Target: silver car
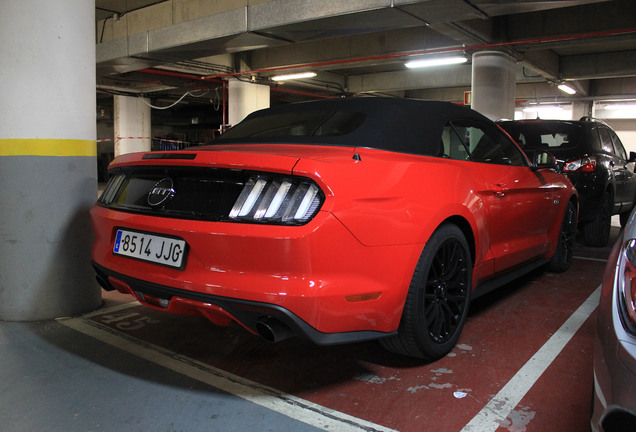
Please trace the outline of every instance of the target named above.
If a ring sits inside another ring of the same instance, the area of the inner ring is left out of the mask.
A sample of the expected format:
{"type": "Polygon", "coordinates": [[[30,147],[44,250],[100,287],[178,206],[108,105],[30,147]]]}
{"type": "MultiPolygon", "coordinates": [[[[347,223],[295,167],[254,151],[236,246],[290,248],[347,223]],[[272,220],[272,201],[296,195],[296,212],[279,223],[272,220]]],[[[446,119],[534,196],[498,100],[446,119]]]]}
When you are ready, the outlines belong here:
{"type": "Polygon", "coordinates": [[[598,311],[597,330],[595,339],[594,360],[594,403],[591,424],[593,431],[613,432],[636,431],[636,212],[632,212],[625,228],[619,237],[610,255],[603,279],[602,289],[598,311]]]}

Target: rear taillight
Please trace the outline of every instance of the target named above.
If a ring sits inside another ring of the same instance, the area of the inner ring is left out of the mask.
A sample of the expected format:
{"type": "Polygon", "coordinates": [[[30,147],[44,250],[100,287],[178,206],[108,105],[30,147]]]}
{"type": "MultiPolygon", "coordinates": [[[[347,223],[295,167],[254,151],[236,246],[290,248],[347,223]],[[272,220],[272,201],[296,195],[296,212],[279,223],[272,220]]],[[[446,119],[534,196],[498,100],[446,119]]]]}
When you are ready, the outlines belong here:
{"type": "Polygon", "coordinates": [[[308,179],[289,177],[278,177],[265,174],[258,174],[250,176],[229,214],[230,219],[238,221],[297,225],[306,223],[316,214],[323,202],[324,195],[316,184],[308,179]]]}
{"type": "Polygon", "coordinates": [[[619,259],[618,292],[618,301],[621,318],[626,329],[632,333],[636,333],[636,239],[632,239],[623,244],[619,259]]]}
{"type": "Polygon", "coordinates": [[[111,176],[104,190],[99,198],[99,202],[105,205],[109,205],[113,202],[123,183],[126,178],[124,174],[116,174],[111,176]]]}
{"type": "Polygon", "coordinates": [[[566,172],[577,172],[588,173],[595,172],[597,162],[596,157],[590,156],[579,159],[567,162],[565,165],[564,170],[566,172]]]}

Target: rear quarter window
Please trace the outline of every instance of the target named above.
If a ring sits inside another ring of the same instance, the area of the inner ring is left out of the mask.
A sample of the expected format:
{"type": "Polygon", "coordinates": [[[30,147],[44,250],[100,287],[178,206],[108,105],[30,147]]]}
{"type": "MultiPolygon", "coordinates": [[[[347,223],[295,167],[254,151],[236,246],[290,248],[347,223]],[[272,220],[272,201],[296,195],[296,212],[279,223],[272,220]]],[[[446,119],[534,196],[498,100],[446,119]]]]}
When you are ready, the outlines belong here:
{"type": "Polygon", "coordinates": [[[603,127],[599,127],[597,130],[599,134],[601,149],[605,152],[612,154],[614,154],[614,149],[611,137],[610,132],[607,128],[603,127]]]}
{"type": "Polygon", "coordinates": [[[626,151],[620,140],[614,131],[610,130],[609,132],[611,136],[613,143],[615,151],[615,154],[625,160],[628,160],[628,156],[626,151]]]}
{"type": "Polygon", "coordinates": [[[444,156],[452,159],[503,165],[526,166],[526,161],[523,155],[519,150],[500,130],[478,122],[462,120],[455,120],[447,123],[442,136],[442,145],[444,149],[444,156]]]}

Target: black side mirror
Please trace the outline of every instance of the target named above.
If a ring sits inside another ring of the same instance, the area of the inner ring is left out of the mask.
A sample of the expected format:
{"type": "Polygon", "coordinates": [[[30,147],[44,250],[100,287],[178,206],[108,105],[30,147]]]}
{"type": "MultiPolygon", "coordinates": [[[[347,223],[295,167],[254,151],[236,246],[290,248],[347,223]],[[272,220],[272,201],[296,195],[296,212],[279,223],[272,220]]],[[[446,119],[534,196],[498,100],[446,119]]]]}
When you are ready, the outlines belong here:
{"type": "Polygon", "coordinates": [[[547,151],[543,150],[537,150],[532,153],[532,170],[549,169],[558,169],[557,159],[554,155],[547,151]]]}
{"type": "Polygon", "coordinates": [[[629,162],[636,162],[636,152],[630,152],[629,157],[629,162]]]}

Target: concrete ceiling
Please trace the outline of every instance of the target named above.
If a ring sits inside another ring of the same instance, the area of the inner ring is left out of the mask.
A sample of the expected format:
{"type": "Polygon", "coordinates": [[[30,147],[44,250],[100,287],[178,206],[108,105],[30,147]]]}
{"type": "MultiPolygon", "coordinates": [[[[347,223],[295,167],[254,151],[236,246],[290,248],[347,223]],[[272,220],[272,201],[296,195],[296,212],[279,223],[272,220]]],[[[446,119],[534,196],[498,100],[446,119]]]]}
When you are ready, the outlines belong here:
{"type": "Polygon", "coordinates": [[[632,0],[363,0],[229,0],[214,2],[202,0],[96,0],[96,19],[98,90],[104,94],[142,94],[157,100],[170,101],[190,90],[185,99],[193,103],[210,103],[209,94],[199,98],[196,91],[206,88],[218,91],[221,81],[234,78],[272,85],[274,103],[329,96],[379,94],[461,101],[465,90],[470,90],[471,64],[426,70],[406,70],[404,59],[436,54],[462,53],[470,57],[473,52],[488,49],[503,50],[518,60],[517,98],[585,99],[636,98],[636,3],[632,0]],[[277,84],[270,79],[273,74],[306,70],[317,72],[316,78],[277,84]],[[574,97],[559,93],[553,84],[567,81],[580,92],[574,97]]]}

